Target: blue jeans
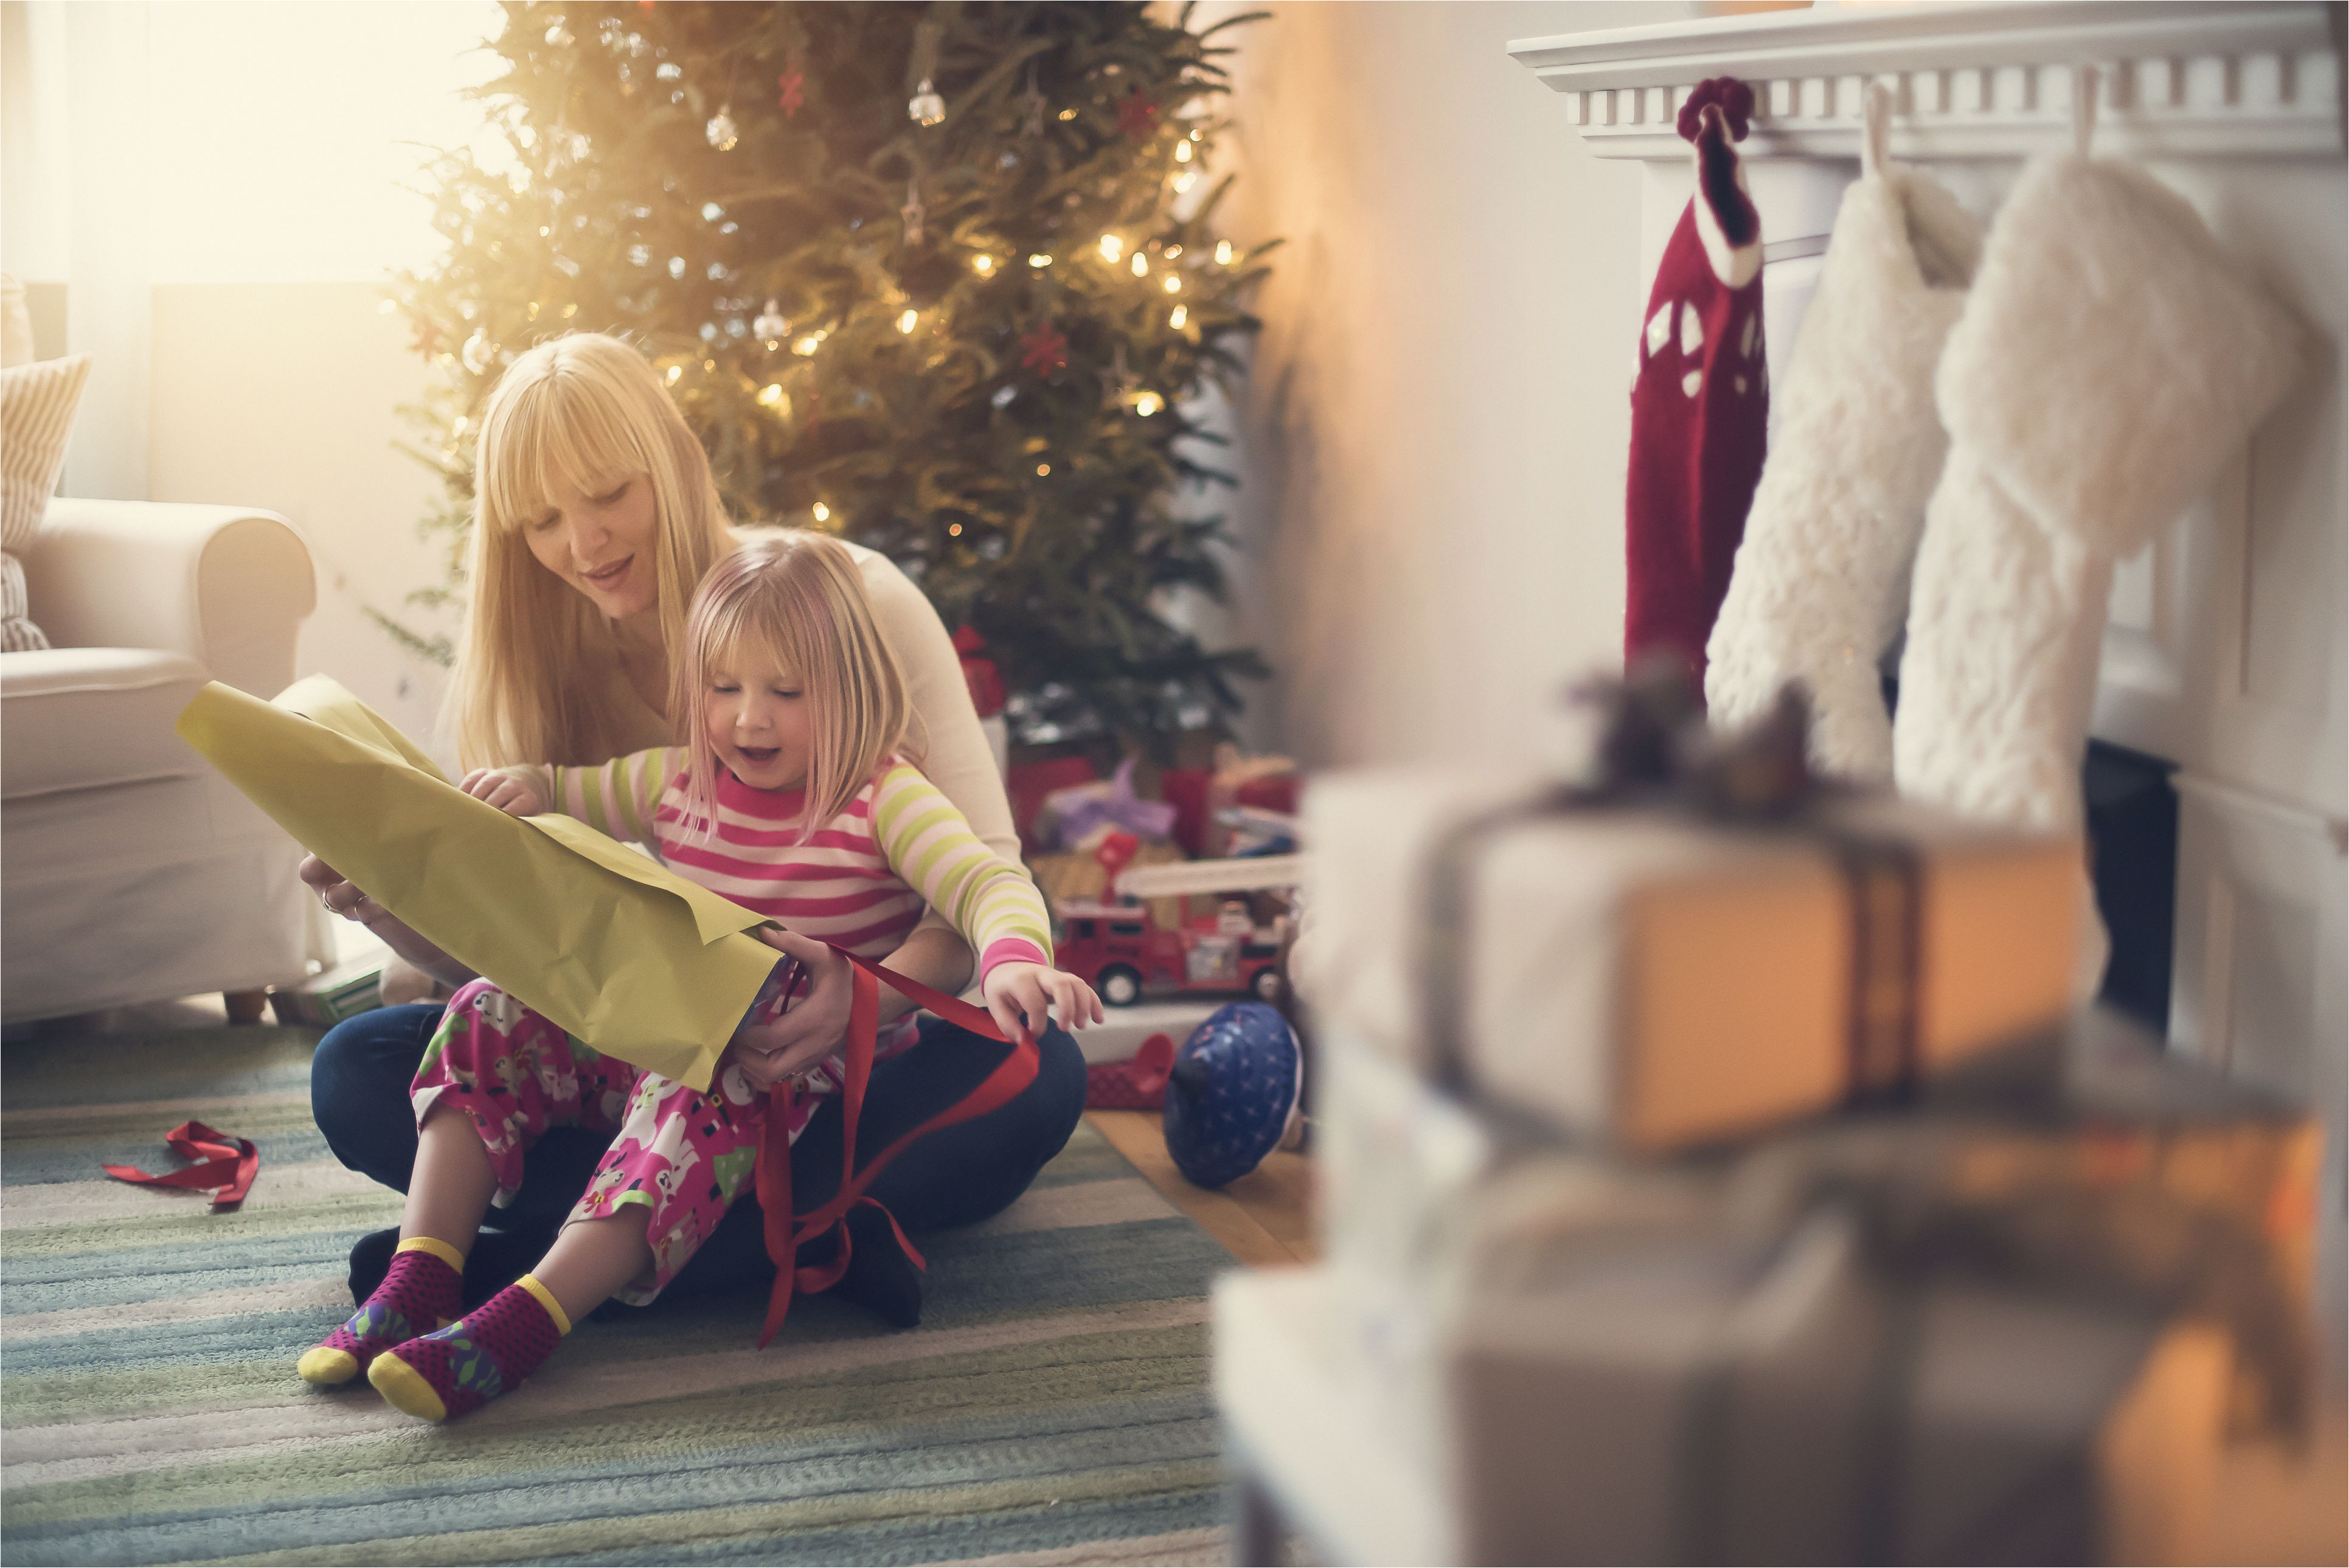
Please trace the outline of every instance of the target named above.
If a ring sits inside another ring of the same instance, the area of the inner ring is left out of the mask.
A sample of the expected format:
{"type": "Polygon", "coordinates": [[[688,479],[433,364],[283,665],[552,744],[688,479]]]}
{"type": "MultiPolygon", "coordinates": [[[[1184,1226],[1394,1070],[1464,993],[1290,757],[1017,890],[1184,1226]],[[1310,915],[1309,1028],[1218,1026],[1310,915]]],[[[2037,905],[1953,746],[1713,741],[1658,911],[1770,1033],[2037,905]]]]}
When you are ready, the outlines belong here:
{"type": "MultiPolygon", "coordinates": [[[[870,1189],[910,1234],[971,1224],[1009,1207],[1065,1144],[1084,1108],[1086,1078],[1083,1058],[1071,1037],[1056,1026],[1040,1037],[1039,1075],[1023,1093],[990,1113],[934,1133],[907,1148],[875,1178],[870,1189]]],[[[347,1167],[405,1192],[419,1145],[409,1088],[444,1009],[435,1003],[372,1010],[335,1026],[316,1048],[312,1081],[314,1116],[331,1150],[347,1167]]],[[[961,1099],[1000,1063],[1009,1047],[935,1017],[924,1017],[916,1046],[874,1066],[857,1132],[860,1150],[878,1151],[905,1131],[961,1099]]],[[[574,1127],[554,1127],[531,1150],[523,1186],[512,1204],[488,1216],[497,1230],[551,1238],[582,1192],[612,1137],[574,1127]]],[[[664,1294],[667,1298],[762,1285],[772,1278],[756,1194],[745,1193],[664,1294]]],[[[837,1191],[842,1165],[840,1100],[828,1096],[792,1148],[793,1206],[803,1213],[826,1201],[837,1191]]]]}

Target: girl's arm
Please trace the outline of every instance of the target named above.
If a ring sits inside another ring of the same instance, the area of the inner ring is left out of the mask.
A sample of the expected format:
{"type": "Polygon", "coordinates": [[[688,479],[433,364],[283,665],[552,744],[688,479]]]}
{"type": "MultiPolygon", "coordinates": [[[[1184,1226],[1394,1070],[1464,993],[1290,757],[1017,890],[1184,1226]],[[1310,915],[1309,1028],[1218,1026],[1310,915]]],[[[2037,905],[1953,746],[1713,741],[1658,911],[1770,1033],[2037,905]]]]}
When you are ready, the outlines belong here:
{"type": "Polygon", "coordinates": [[[1049,920],[1038,892],[1026,874],[991,851],[951,802],[913,767],[900,763],[885,771],[872,795],[872,820],[875,839],[892,870],[960,932],[978,956],[979,986],[989,1011],[1008,1038],[1031,1038],[1047,1026],[1056,1010],[1066,1027],[1080,1028],[1102,1017],[1099,998],[1081,978],[1051,968],[1049,920]]]}
{"type": "Polygon", "coordinates": [[[528,764],[480,771],[468,776],[462,787],[504,810],[524,816],[550,810],[571,816],[615,839],[655,846],[654,814],[669,781],[686,766],[687,755],[683,748],[659,748],[621,756],[595,768],[528,764]],[[511,781],[529,795],[498,789],[498,781],[511,781]]]}
{"type": "Polygon", "coordinates": [[[978,977],[983,985],[989,971],[1009,961],[1050,965],[1051,950],[1049,917],[1035,886],[1019,869],[1003,860],[978,838],[960,811],[913,766],[901,763],[887,769],[875,787],[872,803],[874,831],[884,856],[895,872],[962,934],[978,958],[978,977]]]}

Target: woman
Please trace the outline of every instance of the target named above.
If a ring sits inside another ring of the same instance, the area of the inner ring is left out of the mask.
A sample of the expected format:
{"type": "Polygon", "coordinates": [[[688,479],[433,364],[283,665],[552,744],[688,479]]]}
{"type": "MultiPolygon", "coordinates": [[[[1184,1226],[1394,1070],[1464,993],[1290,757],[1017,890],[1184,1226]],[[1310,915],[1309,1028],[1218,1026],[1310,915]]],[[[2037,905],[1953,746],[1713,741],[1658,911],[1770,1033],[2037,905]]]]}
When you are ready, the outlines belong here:
{"type": "MultiPolygon", "coordinates": [[[[470,574],[472,593],[452,692],[458,747],[465,768],[546,760],[585,766],[678,738],[667,707],[671,652],[681,644],[686,608],[702,574],[735,543],[703,449],[650,366],[629,346],[599,335],[571,335],[530,350],[503,375],[481,418],[470,574]]],[[[1073,1041],[1059,1027],[1041,1036],[1037,1079],[1009,1105],[911,1145],[870,1188],[910,1233],[970,1223],[1005,1208],[1063,1145],[1083,1107],[1084,1063],[1073,1041]]],[[[1019,862],[1007,799],[946,630],[922,593],[885,556],[851,545],[884,640],[904,671],[912,713],[908,749],[992,851],[1019,862]]],[[[366,1013],[330,1030],[313,1059],[314,1116],[344,1164],[405,1191],[418,1149],[408,1089],[443,1008],[426,1002],[366,1013]]],[[[542,1140],[522,1191],[466,1259],[467,1295],[477,1300],[508,1284],[543,1253],[604,1152],[609,1139],[566,1127],[542,1140]]],[[[874,1067],[858,1130],[859,1147],[876,1150],[966,1095],[1000,1061],[1003,1048],[929,1020],[919,1046],[874,1067]]],[[[761,1088],[812,1067],[837,1047],[847,1026],[851,988],[848,962],[821,944],[771,932],[766,938],[810,969],[809,991],[737,1058],[761,1088]]],[[[301,872],[330,911],[366,924],[418,972],[450,987],[474,976],[313,857],[301,872]]],[[[758,1204],[743,1201],[668,1289],[687,1295],[770,1279],[758,1204]]],[[[918,1284],[901,1251],[859,1235],[840,1290],[903,1326],[918,1317],[918,1284]]],[[[932,915],[909,935],[886,965],[942,991],[968,985],[973,955],[949,925],[932,915]]],[[[803,1211],[829,1198],[842,1168],[837,1100],[831,1101],[793,1147],[793,1195],[803,1211]]],[[[365,1298],[388,1268],[396,1230],[364,1237],[351,1253],[354,1298],[365,1298]]],[[[884,1023],[910,1006],[884,989],[884,1023]]]]}

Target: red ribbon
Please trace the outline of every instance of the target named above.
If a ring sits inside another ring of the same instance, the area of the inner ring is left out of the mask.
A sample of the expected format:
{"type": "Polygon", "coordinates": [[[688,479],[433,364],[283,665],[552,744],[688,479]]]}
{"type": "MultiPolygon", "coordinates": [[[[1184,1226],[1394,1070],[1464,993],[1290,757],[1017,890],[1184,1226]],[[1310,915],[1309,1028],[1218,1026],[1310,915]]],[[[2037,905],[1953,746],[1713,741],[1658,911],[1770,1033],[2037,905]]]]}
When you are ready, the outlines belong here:
{"type": "Polygon", "coordinates": [[[905,1148],[928,1134],[997,1109],[1030,1086],[1038,1072],[1039,1056],[1032,1039],[1008,1040],[988,1013],[834,946],[854,966],[842,1119],[843,1171],[835,1197],[795,1222],[792,1209],[790,1122],[794,1093],[787,1081],[773,1085],[754,1182],[763,1212],[764,1241],[778,1272],[757,1346],[763,1349],[781,1326],[796,1290],[821,1292],[837,1283],[850,1264],[851,1240],[843,1220],[849,1209],[866,1203],[882,1211],[901,1247],[918,1269],[926,1264],[885,1206],[865,1193],[873,1180],[905,1148]],[[1013,1047],[1001,1064],[964,1099],[899,1137],[856,1171],[857,1128],[877,1044],[878,987],[882,983],[964,1029],[1013,1047]],[[795,1261],[801,1246],[836,1232],[838,1251],[827,1263],[800,1267],[795,1261]]]}
{"type": "Polygon", "coordinates": [[[241,1203],[253,1185],[258,1168],[257,1148],[252,1140],[223,1134],[201,1122],[191,1120],[179,1125],[165,1135],[168,1147],[180,1158],[202,1162],[156,1176],[129,1166],[106,1165],[102,1169],[110,1176],[134,1184],[188,1189],[215,1189],[211,1206],[213,1212],[233,1209],[241,1203]]]}

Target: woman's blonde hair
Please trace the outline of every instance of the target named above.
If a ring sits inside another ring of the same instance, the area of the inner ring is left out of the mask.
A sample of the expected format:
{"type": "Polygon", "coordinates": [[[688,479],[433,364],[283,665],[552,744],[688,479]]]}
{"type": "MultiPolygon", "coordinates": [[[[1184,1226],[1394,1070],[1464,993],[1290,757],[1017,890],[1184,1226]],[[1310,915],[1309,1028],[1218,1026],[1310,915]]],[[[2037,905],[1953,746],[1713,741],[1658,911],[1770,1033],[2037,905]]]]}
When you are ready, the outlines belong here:
{"type": "Polygon", "coordinates": [[[717,667],[735,664],[739,653],[757,651],[798,677],[810,709],[811,746],[802,813],[796,825],[802,838],[840,813],[904,741],[909,704],[902,674],[875,624],[861,574],[847,548],[828,535],[800,530],[761,531],[713,566],[694,597],[678,656],[672,662],[671,711],[691,727],[684,816],[688,826],[707,833],[713,827],[718,766],[699,717],[717,667]]]}
{"type": "MultiPolygon", "coordinates": [[[[605,638],[595,604],[531,558],[523,530],[552,509],[555,480],[593,497],[635,473],[647,476],[657,521],[652,555],[663,647],[678,647],[692,592],[733,541],[705,451],[645,356],[617,338],[574,333],[531,348],[507,369],[490,397],[481,425],[470,562],[471,598],[456,668],[454,717],[459,752],[466,768],[527,762],[599,764],[624,749],[627,738],[614,686],[582,677],[601,665],[585,652],[605,638]]],[[[672,730],[688,717],[672,712],[672,730]]]]}

